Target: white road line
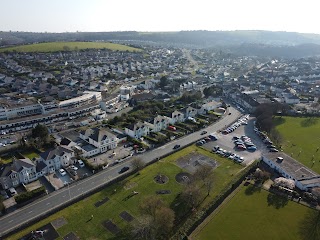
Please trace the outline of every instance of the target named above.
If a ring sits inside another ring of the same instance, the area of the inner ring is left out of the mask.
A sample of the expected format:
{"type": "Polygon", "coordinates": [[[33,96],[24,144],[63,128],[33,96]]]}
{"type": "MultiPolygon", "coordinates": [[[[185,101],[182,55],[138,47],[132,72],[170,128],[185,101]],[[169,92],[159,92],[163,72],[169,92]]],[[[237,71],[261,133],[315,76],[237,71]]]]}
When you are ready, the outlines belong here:
{"type": "Polygon", "coordinates": [[[13,220],[10,220],[9,223],[13,222],[13,220]]]}
{"type": "Polygon", "coordinates": [[[50,203],[49,202],[45,205],[49,205],[50,203]]]}
{"type": "Polygon", "coordinates": [[[32,210],[27,213],[32,213],[33,211],[32,210]]]}

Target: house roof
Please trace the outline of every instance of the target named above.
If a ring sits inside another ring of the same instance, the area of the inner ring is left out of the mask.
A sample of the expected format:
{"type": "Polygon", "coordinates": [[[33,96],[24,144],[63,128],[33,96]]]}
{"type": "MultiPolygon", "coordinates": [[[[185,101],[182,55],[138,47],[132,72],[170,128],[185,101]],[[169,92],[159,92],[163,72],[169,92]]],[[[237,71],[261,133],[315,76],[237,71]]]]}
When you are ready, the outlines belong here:
{"type": "Polygon", "coordinates": [[[104,129],[94,128],[90,128],[92,129],[87,129],[86,131],[82,131],[81,134],[86,136],[97,142],[103,141],[103,140],[115,138],[116,136],[112,133],[104,129]]]}
{"type": "Polygon", "coordinates": [[[20,171],[26,168],[31,168],[35,166],[35,164],[28,158],[23,158],[25,159],[20,159],[14,160],[14,164],[16,168],[17,171],[20,171]]]}
{"type": "Polygon", "coordinates": [[[60,141],[60,145],[64,145],[67,146],[72,142],[69,138],[65,137],[60,141]]]}
{"type": "Polygon", "coordinates": [[[269,152],[271,153],[267,153],[263,156],[270,160],[277,166],[282,169],[288,174],[290,175],[297,180],[301,181],[302,180],[309,180],[320,176],[316,173],[311,170],[291,157],[287,155],[282,152],[275,153],[269,152]],[[278,157],[282,157],[283,159],[282,161],[278,161],[278,157]]]}
{"type": "Polygon", "coordinates": [[[44,161],[40,161],[36,163],[36,170],[37,172],[41,172],[43,169],[47,167],[46,163],[44,161]]]}
{"type": "Polygon", "coordinates": [[[71,153],[74,151],[68,147],[64,146],[58,146],[57,148],[50,150],[47,151],[40,154],[40,157],[45,160],[48,160],[53,159],[57,156],[61,156],[65,154],[66,153],[71,153]]]}
{"type": "Polygon", "coordinates": [[[14,167],[12,163],[10,164],[2,165],[0,168],[0,177],[6,177],[10,175],[12,173],[17,171],[14,171],[14,167]]]}

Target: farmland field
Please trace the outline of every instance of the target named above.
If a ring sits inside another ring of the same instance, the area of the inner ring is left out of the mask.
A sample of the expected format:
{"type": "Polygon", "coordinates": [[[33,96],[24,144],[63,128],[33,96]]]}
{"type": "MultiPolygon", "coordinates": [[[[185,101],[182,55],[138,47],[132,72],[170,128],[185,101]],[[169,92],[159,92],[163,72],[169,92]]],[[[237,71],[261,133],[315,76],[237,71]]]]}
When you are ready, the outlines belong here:
{"type": "Polygon", "coordinates": [[[100,42],[51,42],[47,43],[41,43],[26,45],[4,48],[0,48],[0,52],[8,51],[27,52],[48,52],[65,51],[69,51],[87,49],[107,49],[115,51],[131,51],[129,52],[137,51],[141,51],[141,49],[131,47],[119,44],[104,42],[106,43],[100,42]]]}
{"type": "Polygon", "coordinates": [[[320,174],[320,118],[294,117],[277,117],[273,120],[276,125],[276,129],[280,132],[283,138],[282,145],[282,149],[288,154],[309,168],[320,174]]]}
{"type": "Polygon", "coordinates": [[[320,223],[317,219],[318,212],[310,209],[302,205],[272,194],[264,190],[258,189],[249,189],[254,186],[243,186],[241,190],[228,202],[219,209],[205,225],[199,227],[193,234],[191,239],[202,240],[208,240],[212,239],[221,240],[240,240],[244,239],[248,240],[265,239],[300,240],[308,239],[313,240],[318,239],[310,236],[309,234],[313,226],[320,223]],[[312,219],[309,225],[303,223],[307,219],[312,219]]]}
{"type": "MultiPolygon", "coordinates": [[[[151,165],[140,171],[140,174],[133,175],[118,183],[105,188],[105,189],[74,204],[56,213],[28,228],[8,238],[9,239],[17,239],[32,231],[41,227],[59,218],[63,218],[68,223],[57,229],[58,234],[62,237],[72,232],[81,239],[116,239],[114,235],[103,226],[102,222],[112,219],[112,222],[120,229],[125,229],[129,224],[120,217],[120,213],[125,211],[135,218],[139,216],[138,204],[147,196],[154,195],[157,190],[170,190],[170,194],[158,195],[168,206],[176,199],[178,195],[183,189],[184,185],[177,182],[175,178],[178,173],[185,171],[176,164],[176,160],[191,153],[195,155],[216,159],[218,166],[213,172],[214,178],[214,186],[210,194],[210,196],[205,197],[202,203],[204,205],[210,201],[235,177],[236,177],[244,167],[229,160],[218,157],[216,155],[194,146],[190,146],[177,152],[158,162],[151,165]],[[168,182],[161,184],[155,182],[153,178],[160,173],[168,177],[168,182]],[[98,207],[94,206],[98,202],[107,198],[109,200],[98,207]],[[131,197],[133,191],[140,193],[131,197]]],[[[206,196],[206,190],[204,186],[200,189],[202,196],[206,196]]]]}

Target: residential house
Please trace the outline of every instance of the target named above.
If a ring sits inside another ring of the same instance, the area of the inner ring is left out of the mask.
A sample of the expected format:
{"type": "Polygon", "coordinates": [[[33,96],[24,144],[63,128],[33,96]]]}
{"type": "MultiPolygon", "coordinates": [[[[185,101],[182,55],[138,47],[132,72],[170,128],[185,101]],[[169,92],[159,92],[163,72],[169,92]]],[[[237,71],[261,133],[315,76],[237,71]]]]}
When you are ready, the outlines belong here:
{"type": "Polygon", "coordinates": [[[66,146],[59,146],[54,149],[50,150],[49,150],[40,154],[40,158],[35,161],[39,162],[44,161],[47,166],[46,173],[52,173],[61,168],[62,167],[66,167],[75,163],[76,161],[75,155],[74,151],[70,148],[66,146]]]}
{"type": "Polygon", "coordinates": [[[139,122],[135,124],[133,124],[125,128],[125,134],[126,134],[131,137],[134,138],[138,139],[144,136],[147,136],[150,132],[150,124],[146,123],[147,122],[141,123],[143,122],[139,122]]]}
{"type": "Polygon", "coordinates": [[[183,122],[185,119],[184,114],[182,112],[175,110],[177,111],[173,111],[171,114],[171,117],[169,121],[171,125],[172,124],[175,124],[177,122],[183,122]]]}
{"type": "Polygon", "coordinates": [[[95,128],[91,128],[84,131],[80,132],[80,138],[84,140],[97,149],[98,149],[98,153],[102,153],[107,151],[108,150],[113,149],[117,147],[118,140],[116,136],[112,133],[104,129],[95,128]]]}
{"type": "Polygon", "coordinates": [[[190,106],[189,106],[185,108],[181,111],[184,113],[185,118],[194,117],[198,114],[198,109],[194,108],[190,106]]]}
{"type": "Polygon", "coordinates": [[[154,132],[158,132],[162,130],[167,128],[169,126],[171,118],[165,116],[161,116],[159,115],[153,119],[153,127],[152,131],[154,132]]]}

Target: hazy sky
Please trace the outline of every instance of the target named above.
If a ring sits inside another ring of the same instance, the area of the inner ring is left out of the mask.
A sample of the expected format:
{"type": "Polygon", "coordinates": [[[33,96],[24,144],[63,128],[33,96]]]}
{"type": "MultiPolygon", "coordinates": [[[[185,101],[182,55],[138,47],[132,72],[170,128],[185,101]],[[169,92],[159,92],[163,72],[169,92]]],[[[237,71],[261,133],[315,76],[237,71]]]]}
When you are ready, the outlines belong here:
{"type": "Polygon", "coordinates": [[[1,11],[0,16],[0,30],[7,31],[65,32],[84,31],[125,31],[129,30],[144,31],[168,31],[191,30],[259,30],[290,31],[312,33],[320,33],[320,27],[319,0],[249,0],[0,0],[1,11]]]}

